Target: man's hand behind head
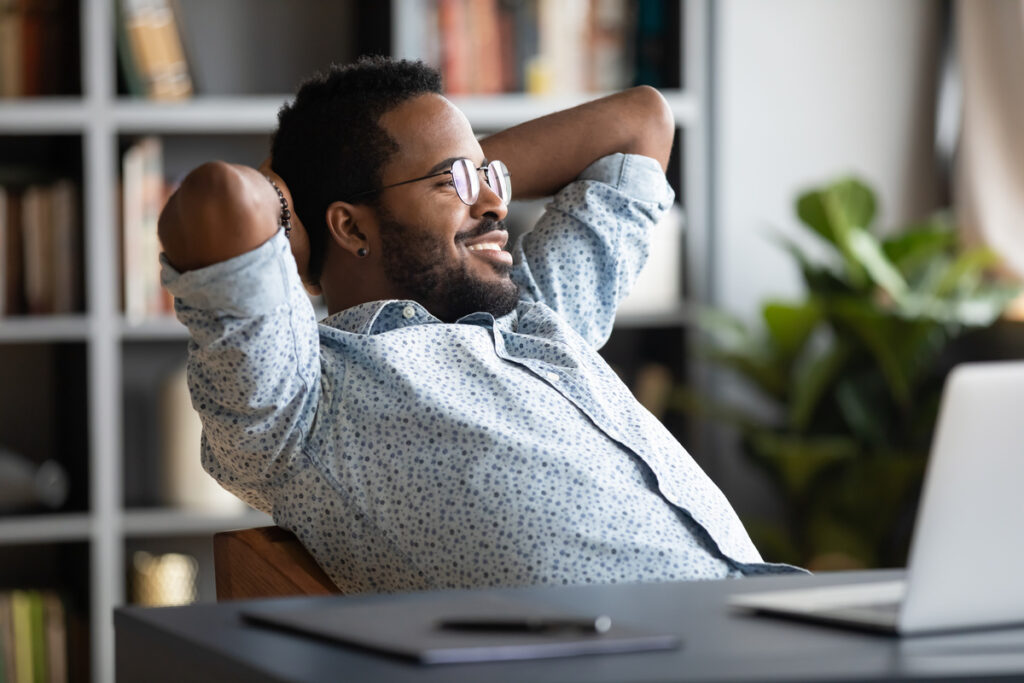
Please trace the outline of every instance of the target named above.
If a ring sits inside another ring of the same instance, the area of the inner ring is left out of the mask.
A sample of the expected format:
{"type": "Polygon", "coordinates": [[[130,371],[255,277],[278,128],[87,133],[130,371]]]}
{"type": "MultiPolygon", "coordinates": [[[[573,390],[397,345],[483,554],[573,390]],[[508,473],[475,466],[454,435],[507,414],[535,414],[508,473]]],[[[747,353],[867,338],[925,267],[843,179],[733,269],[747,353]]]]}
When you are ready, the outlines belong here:
{"type": "MultiPolygon", "coordinates": [[[[165,255],[172,265],[181,272],[197,269],[233,258],[261,245],[276,233],[280,225],[281,207],[277,194],[262,172],[246,166],[216,161],[204,164],[191,171],[168,201],[160,216],[158,230],[165,255]]],[[[305,276],[309,249],[306,231],[292,208],[290,241],[301,275],[305,276]]],[[[291,196],[285,183],[270,170],[267,163],[266,174],[273,178],[291,206],[291,196]]],[[[308,284],[307,288],[315,294],[319,289],[308,284]]]]}

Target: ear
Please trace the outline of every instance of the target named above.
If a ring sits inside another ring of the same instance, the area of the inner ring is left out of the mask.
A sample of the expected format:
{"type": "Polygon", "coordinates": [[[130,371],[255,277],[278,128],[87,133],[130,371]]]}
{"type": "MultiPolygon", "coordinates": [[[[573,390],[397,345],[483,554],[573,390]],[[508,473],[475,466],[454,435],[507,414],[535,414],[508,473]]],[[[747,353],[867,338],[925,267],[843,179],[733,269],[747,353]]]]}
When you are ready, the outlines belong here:
{"type": "Polygon", "coordinates": [[[360,226],[368,226],[371,222],[371,211],[368,206],[356,205],[341,201],[336,201],[329,205],[326,211],[326,221],[329,233],[334,242],[344,250],[355,256],[360,249],[369,249],[369,239],[360,226]]]}

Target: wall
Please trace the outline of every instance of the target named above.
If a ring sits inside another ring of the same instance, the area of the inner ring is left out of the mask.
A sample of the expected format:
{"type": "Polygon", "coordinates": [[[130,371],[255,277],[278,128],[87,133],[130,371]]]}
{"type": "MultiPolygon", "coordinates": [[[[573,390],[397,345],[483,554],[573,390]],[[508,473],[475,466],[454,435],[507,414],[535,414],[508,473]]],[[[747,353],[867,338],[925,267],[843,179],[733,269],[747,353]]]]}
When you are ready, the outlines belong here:
{"type": "Polygon", "coordinates": [[[716,62],[714,205],[717,212],[714,278],[715,301],[736,312],[751,316],[764,296],[799,293],[799,278],[786,257],[767,240],[769,226],[790,236],[799,233],[791,206],[798,190],[847,173],[858,173],[879,191],[883,225],[903,221],[933,209],[935,199],[933,167],[935,60],[941,3],[931,0],[721,0],[715,4],[717,13],[716,62]]]}
{"type": "MultiPolygon", "coordinates": [[[[931,0],[721,0],[714,3],[713,195],[711,204],[716,217],[713,229],[712,302],[749,319],[758,315],[760,302],[769,297],[798,296],[803,287],[789,258],[768,239],[772,229],[797,238],[805,245],[814,242],[797,225],[792,204],[799,190],[853,172],[869,182],[880,195],[880,223],[888,226],[922,215],[935,207],[934,102],[942,3],[931,0]]],[[[764,483],[742,463],[728,439],[720,438],[708,468],[741,513],[772,508],[764,483]]],[[[739,389],[721,378],[717,385],[726,396],[743,398],[739,389]]]]}

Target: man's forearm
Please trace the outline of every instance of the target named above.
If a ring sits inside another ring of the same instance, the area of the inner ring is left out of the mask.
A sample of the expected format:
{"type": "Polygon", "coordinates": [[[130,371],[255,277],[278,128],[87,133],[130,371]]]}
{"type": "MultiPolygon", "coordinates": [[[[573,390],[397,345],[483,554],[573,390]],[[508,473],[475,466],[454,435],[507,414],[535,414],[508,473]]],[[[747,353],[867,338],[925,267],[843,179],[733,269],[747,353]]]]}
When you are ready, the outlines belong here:
{"type": "Polygon", "coordinates": [[[251,250],[260,245],[275,234],[278,223],[279,203],[273,188],[254,168],[211,161],[192,171],[168,201],[159,219],[159,234],[165,255],[172,265],[181,272],[199,268],[223,261],[251,250]]]}
{"type": "Polygon", "coordinates": [[[481,145],[488,159],[501,159],[508,167],[512,178],[513,196],[517,198],[534,198],[552,195],[576,178],[580,172],[595,160],[615,152],[645,155],[657,160],[666,169],[674,135],[674,124],[670,109],[661,94],[648,86],[641,86],[518,125],[482,140],[481,145]]]}

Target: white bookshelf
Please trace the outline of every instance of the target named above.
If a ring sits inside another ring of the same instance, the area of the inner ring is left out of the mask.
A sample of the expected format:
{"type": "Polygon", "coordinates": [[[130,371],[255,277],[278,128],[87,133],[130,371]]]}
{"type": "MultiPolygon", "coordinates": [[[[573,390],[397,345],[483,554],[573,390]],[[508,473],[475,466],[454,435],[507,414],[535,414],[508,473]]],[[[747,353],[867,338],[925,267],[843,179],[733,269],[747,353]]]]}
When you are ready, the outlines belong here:
{"type": "MultiPolygon", "coordinates": [[[[90,643],[93,681],[112,681],[114,672],[113,607],[126,603],[126,544],[138,545],[148,539],[207,538],[218,531],[273,523],[267,515],[254,512],[228,516],[171,509],[125,507],[124,474],[126,458],[154,456],[124,452],[124,362],[128,347],[182,345],[187,338],[185,329],[170,316],[137,323],[124,318],[120,305],[117,191],[119,176],[118,144],[127,137],[148,134],[172,136],[267,136],[275,127],[277,111],[289,95],[203,96],[182,103],[160,104],[117,96],[113,0],[81,0],[82,96],[0,101],[0,136],[72,135],[81,137],[85,281],[87,309],[82,315],[0,318],[0,355],[5,345],[71,343],[84,345],[87,383],[88,465],[88,510],[78,513],[0,517],[0,547],[37,544],[85,543],[89,550],[90,643]]],[[[708,240],[703,228],[707,221],[706,36],[710,0],[689,0],[684,4],[682,33],[685,90],[664,92],[686,141],[680,171],[687,225],[685,266],[690,290],[700,302],[705,288],[708,240]]],[[[523,95],[473,96],[452,98],[478,130],[495,130],[594,98],[594,93],[544,97],[523,95]]],[[[676,311],[622,316],[622,328],[685,329],[691,317],[682,302],[676,311]]],[[[406,0],[393,0],[392,22],[401,25],[406,0]]],[[[181,2],[186,12],[198,2],[181,2]]],[[[403,53],[400,44],[392,52],[403,53]]]]}

